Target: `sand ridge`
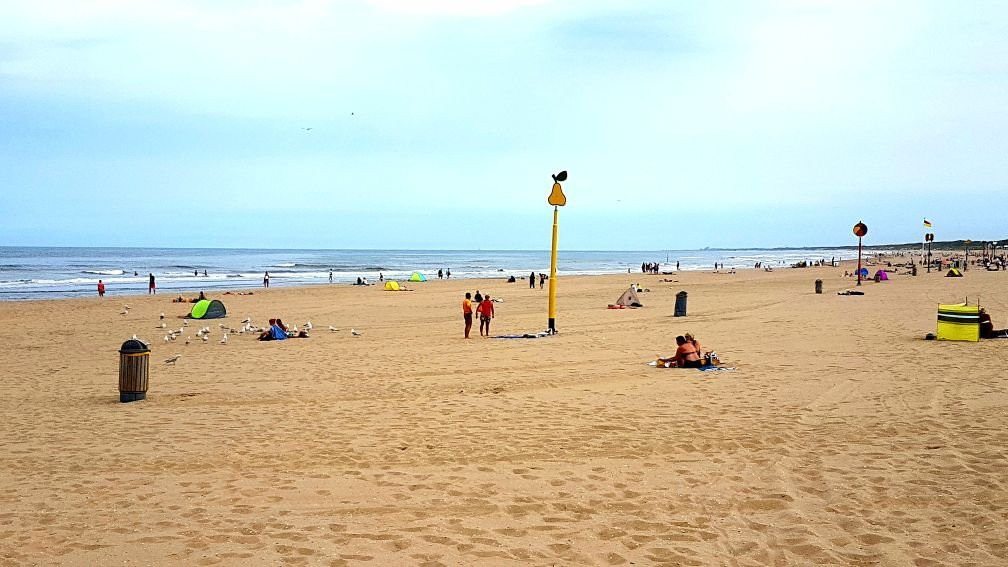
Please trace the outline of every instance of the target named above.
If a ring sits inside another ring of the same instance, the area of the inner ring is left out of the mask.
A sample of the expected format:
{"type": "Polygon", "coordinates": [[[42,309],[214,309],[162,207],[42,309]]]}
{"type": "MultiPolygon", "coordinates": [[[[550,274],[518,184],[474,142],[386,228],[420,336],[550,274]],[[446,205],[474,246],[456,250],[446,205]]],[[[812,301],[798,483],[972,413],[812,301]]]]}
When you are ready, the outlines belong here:
{"type": "Polygon", "coordinates": [[[844,268],[678,274],[674,283],[640,273],[559,279],[558,337],[530,340],[461,339],[461,293],[478,289],[499,298],[493,334],[539,331],[546,322],[546,291],[500,280],[427,282],[400,293],[341,285],[256,291],[252,296],[223,296],[232,328],[249,314],[257,324],[279,314],[288,324],[313,320],[311,339],[261,343],[244,334],[221,346],[216,320],[209,343],[162,343],[158,313],[175,329],[189,306],[170,303],[170,296],[113,297],[0,304],[0,421],[0,564],[325,564],[532,565],[1002,564],[1008,561],[1004,436],[1008,342],[942,343],[920,340],[935,327],[935,304],[979,297],[1001,327],[1008,326],[1008,274],[973,271],[957,281],[934,274],[863,285],[863,297],[836,296],[854,283],[841,277],[844,268]],[[119,343],[134,334],[152,340],[151,389],[145,402],[118,404],[116,378],[119,343]],[[737,371],[717,374],[649,368],[645,362],[674,350],[674,336],[689,330],[737,371]],[[605,310],[632,281],[648,289],[639,310],[605,310]],[[675,292],[688,290],[689,317],[672,318],[675,292]],[[825,294],[812,293],[816,277],[825,280],[825,294]],[[175,367],[161,363],[173,354],[183,355],[175,367]]]}

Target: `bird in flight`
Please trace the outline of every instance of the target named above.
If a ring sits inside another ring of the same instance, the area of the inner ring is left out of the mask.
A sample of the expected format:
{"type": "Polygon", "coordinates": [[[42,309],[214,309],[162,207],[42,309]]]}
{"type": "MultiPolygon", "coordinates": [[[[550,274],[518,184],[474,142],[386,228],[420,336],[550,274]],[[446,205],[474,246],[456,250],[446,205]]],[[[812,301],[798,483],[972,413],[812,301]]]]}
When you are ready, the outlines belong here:
{"type": "Polygon", "coordinates": [[[310,131],[314,128],[310,127],[305,127],[301,129],[305,131],[310,131]]]}

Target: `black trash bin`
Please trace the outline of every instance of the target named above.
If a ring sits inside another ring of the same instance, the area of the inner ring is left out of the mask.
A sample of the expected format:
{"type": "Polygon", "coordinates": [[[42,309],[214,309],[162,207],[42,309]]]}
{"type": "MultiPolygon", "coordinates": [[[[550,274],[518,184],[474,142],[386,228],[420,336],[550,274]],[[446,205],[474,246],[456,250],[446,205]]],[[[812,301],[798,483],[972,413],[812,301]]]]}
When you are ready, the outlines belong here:
{"type": "Polygon", "coordinates": [[[818,294],[822,294],[822,290],[823,282],[821,279],[817,279],[816,281],[815,279],[815,293],[818,294]]]}
{"type": "Polygon", "coordinates": [[[150,348],[140,340],[132,339],[123,343],[120,350],[119,381],[120,402],[131,402],[145,399],[148,386],[148,376],[150,348]]]}
{"type": "Polygon", "coordinates": [[[674,310],[674,317],[681,317],[686,316],[687,306],[687,292],[681,291],[676,294],[676,298],[674,310]]]}

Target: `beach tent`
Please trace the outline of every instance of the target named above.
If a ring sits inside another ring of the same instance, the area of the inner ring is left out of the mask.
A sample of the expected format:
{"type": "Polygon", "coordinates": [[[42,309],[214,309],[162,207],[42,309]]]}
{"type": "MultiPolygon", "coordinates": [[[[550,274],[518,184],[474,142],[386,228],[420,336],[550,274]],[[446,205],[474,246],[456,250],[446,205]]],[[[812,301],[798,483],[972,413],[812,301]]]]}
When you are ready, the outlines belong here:
{"type": "Polygon", "coordinates": [[[190,313],[187,317],[194,319],[211,319],[222,318],[226,316],[226,309],[222,302],[218,300],[207,300],[203,299],[194,304],[190,313]]]}
{"type": "Polygon", "coordinates": [[[937,340],[971,341],[976,342],[980,339],[979,309],[977,305],[971,306],[964,304],[939,304],[937,319],[937,340]]]}
{"type": "Polygon", "coordinates": [[[412,272],[414,273],[410,276],[409,281],[414,282],[425,282],[426,280],[425,276],[418,272],[412,272]]]}
{"type": "Polygon", "coordinates": [[[950,268],[946,274],[946,277],[963,277],[962,273],[957,269],[955,268],[950,268]]]}
{"type": "Polygon", "coordinates": [[[389,291],[400,291],[400,287],[397,281],[387,281],[384,286],[384,290],[389,291]]]}
{"type": "Polygon", "coordinates": [[[889,279],[887,274],[888,273],[883,270],[877,270],[874,276],[877,282],[878,281],[886,281],[889,279]]]}
{"type": "Polygon", "coordinates": [[[868,278],[869,276],[869,272],[867,268],[863,267],[860,270],[860,274],[862,278],[868,278]]]}
{"type": "Polygon", "coordinates": [[[641,307],[643,306],[639,299],[634,286],[630,286],[619,298],[615,304],[627,307],[641,307]]]}

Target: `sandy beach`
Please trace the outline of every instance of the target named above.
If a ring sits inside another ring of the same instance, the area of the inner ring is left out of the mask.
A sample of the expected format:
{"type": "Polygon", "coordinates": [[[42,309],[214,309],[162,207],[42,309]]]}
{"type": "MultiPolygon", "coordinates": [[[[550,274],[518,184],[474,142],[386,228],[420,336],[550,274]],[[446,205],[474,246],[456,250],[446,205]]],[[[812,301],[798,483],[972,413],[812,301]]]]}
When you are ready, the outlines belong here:
{"type": "Polygon", "coordinates": [[[216,319],[208,343],[195,341],[196,321],[187,330],[195,344],[163,343],[159,314],[176,330],[189,307],[163,295],[0,303],[0,565],[210,565],[214,564],[405,565],[1002,565],[1008,563],[1008,413],[1008,341],[953,343],[922,340],[935,326],[937,302],[981,301],[999,328],[1008,327],[1008,274],[974,269],[958,280],[933,273],[862,285],[865,296],[837,296],[855,283],[842,277],[841,268],[576,277],[558,279],[558,336],[532,340],[462,339],[461,295],[477,289],[500,299],[492,334],[538,332],[546,325],[547,291],[500,280],[431,281],[400,293],[343,285],[257,290],[251,296],[221,295],[235,329],[247,315],[260,325],[272,316],[315,327],[309,339],[260,343],[249,335],[232,335],[224,346],[216,319]],[[118,346],[132,335],[153,341],[148,399],[121,405],[117,392],[118,346]],[[675,351],[674,337],[688,330],[736,371],[715,373],[648,367],[646,362],[675,351]],[[606,310],[633,281],[643,287],[641,310],[606,310]],[[688,291],[688,317],[673,318],[675,293],[688,291]],[[816,278],[825,280],[823,295],[813,293],[816,278]],[[162,362],[180,353],[176,366],[162,362]]]}

